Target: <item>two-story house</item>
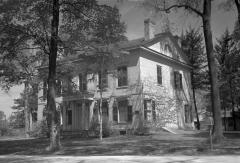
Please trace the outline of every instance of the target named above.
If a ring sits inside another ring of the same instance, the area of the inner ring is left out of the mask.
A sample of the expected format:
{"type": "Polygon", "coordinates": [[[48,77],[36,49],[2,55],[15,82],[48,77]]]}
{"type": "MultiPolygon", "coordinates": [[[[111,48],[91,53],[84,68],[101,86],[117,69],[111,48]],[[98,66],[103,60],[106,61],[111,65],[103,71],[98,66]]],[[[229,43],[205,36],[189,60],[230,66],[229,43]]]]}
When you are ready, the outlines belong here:
{"type": "MultiPolygon", "coordinates": [[[[131,128],[134,115],[139,114],[144,122],[160,127],[167,126],[167,127],[184,128],[191,125],[193,112],[192,105],[191,85],[190,78],[191,67],[186,56],[182,51],[179,45],[178,39],[170,33],[153,34],[153,23],[148,19],[144,21],[144,37],[131,41],[121,42],[117,45],[122,49],[130,53],[118,61],[110,68],[101,76],[89,72],[87,75],[84,71],[86,64],[84,60],[71,59],[72,64],[80,62],[78,70],[71,79],[62,79],[60,85],[65,86],[61,91],[62,92],[68,92],[64,89],[68,88],[69,82],[75,83],[75,90],[68,94],[62,93],[62,96],[57,98],[57,102],[61,108],[61,120],[63,127],[63,131],[75,131],[88,130],[90,126],[91,122],[99,107],[98,103],[100,96],[98,85],[100,77],[104,86],[104,90],[102,95],[103,99],[103,120],[109,122],[113,128],[131,128]],[[92,80],[94,75],[97,77],[92,80]]],[[[42,111],[46,102],[41,98],[39,101],[39,109],[38,120],[42,119],[42,111]]],[[[39,94],[42,95],[46,91],[40,91],[39,94]]]]}

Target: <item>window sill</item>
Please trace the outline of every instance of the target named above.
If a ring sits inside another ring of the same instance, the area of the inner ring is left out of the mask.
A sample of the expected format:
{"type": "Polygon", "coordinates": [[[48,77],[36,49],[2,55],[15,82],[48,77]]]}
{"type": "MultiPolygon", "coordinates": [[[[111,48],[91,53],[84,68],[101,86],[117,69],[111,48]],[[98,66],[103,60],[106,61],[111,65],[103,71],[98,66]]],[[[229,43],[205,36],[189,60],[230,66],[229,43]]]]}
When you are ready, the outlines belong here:
{"type": "Polygon", "coordinates": [[[120,86],[115,89],[127,89],[129,87],[127,86],[120,86]]]}

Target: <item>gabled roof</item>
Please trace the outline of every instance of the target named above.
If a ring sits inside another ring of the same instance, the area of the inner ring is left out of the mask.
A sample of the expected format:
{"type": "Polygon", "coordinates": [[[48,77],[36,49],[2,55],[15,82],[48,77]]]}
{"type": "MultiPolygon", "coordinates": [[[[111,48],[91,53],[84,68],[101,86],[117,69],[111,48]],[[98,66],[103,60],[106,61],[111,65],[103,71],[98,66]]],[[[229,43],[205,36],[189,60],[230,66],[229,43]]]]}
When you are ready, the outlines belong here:
{"type": "MultiPolygon", "coordinates": [[[[121,42],[117,44],[118,47],[125,50],[138,49],[136,48],[146,47],[150,46],[164,39],[165,38],[169,38],[171,40],[175,47],[179,52],[183,58],[187,63],[188,64],[190,64],[189,61],[188,57],[186,55],[182,50],[178,44],[175,36],[174,36],[169,32],[164,32],[166,33],[162,33],[155,35],[155,37],[149,40],[145,40],[144,38],[141,38],[133,40],[121,42]]],[[[175,60],[179,62],[181,61],[175,60]]],[[[163,55],[165,54],[160,54],[163,55]]]]}

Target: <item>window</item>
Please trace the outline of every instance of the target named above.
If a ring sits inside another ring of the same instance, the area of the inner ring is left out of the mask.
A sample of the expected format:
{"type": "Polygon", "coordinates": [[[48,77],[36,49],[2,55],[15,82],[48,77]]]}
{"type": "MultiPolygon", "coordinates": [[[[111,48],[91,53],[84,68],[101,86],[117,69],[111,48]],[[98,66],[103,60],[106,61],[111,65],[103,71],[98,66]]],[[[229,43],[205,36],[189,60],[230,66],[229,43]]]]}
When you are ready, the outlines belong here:
{"type": "Polygon", "coordinates": [[[174,73],[174,84],[176,89],[182,89],[182,74],[176,71],[174,73]]]}
{"type": "Polygon", "coordinates": [[[68,125],[72,125],[72,110],[67,110],[67,123],[68,125]]]}
{"type": "Polygon", "coordinates": [[[170,51],[168,52],[172,53],[172,50],[169,44],[165,44],[164,49],[164,51],[170,51]]]}
{"type": "Polygon", "coordinates": [[[79,74],[79,90],[82,91],[86,91],[87,89],[87,76],[83,74],[79,74]]]}
{"type": "Polygon", "coordinates": [[[124,101],[119,101],[118,103],[118,107],[114,106],[116,107],[113,107],[113,121],[121,123],[131,122],[132,120],[132,106],[128,106],[128,101],[126,100],[122,100],[124,101]]]}
{"type": "Polygon", "coordinates": [[[107,70],[105,70],[101,75],[101,72],[98,73],[99,78],[98,80],[98,84],[99,90],[102,85],[103,90],[105,87],[106,89],[108,85],[107,70]]]}
{"type": "Polygon", "coordinates": [[[118,103],[119,117],[119,122],[127,122],[128,120],[128,113],[127,106],[128,108],[127,104],[127,100],[123,100],[125,101],[119,101],[118,103]]]}
{"type": "Polygon", "coordinates": [[[56,80],[56,96],[59,97],[61,95],[62,91],[62,82],[60,80],[56,80]]]}
{"type": "Polygon", "coordinates": [[[160,85],[162,85],[162,67],[158,65],[157,66],[157,83],[160,85]]]}
{"type": "Polygon", "coordinates": [[[144,100],[144,119],[148,121],[155,121],[156,119],[156,114],[155,105],[155,101],[149,100],[144,100]]]}
{"type": "Polygon", "coordinates": [[[108,103],[109,102],[105,101],[103,102],[102,103],[102,115],[104,116],[108,116],[108,103]]]}
{"type": "Polygon", "coordinates": [[[118,87],[125,86],[127,86],[127,79],[128,81],[127,74],[127,67],[125,66],[121,67],[119,67],[118,70],[118,87]]]}

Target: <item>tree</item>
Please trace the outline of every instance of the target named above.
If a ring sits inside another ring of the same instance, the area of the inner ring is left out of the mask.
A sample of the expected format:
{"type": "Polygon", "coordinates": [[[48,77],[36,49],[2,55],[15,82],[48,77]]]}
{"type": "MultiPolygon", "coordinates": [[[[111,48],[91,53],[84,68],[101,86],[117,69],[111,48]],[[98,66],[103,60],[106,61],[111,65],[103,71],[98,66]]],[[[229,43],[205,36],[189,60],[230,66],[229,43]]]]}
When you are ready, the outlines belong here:
{"type": "Polygon", "coordinates": [[[200,34],[198,30],[194,30],[193,28],[189,28],[183,36],[182,34],[181,42],[182,48],[185,53],[188,57],[191,65],[192,65],[191,76],[191,81],[193,97],[194,106],[196,114],[197,122],[197,127],[198,131],[200,128],[200,124],[198,115],[198,111],[196,101],[196,97],[195,93],[196,89],[202,89],[206,83],[205,72],[206,72],[204,69],[206,61],[206,57],[204,53],[203,41],[203,37],[202,34],[200,34]]]}
{"type": "Polygon", "coordinates": [[[196,0],[190,1],[186,0],[180,1],[167,2],[164,0],[160,0],[156,1],[144,1],[147,3],[153,6],[154,9],[159,12],[168,12],[168,13],[173,9],[177,9],[182,8],[191,13],[193,13],[200,17],[202,19],[203,27],[204,38],[205,42],[207,57],[208,62],[209,74],[211,86],[211,95],[212,107],[214,123],[214,138],[216,142],[220,142],[222,140],[223,136],[222,124],[221,119],[221,108],[219,92],[217,74],[217,68],[213,51],[213,44],[211,28],[211,5],[212,1],[210,0],[204,0],[200,1],[196,0]]]}
{"type": "Polygon", "coordinates": [[[233,125],[235,131],[236,129],[236,116],[235,112],[236,102],[239,97],[238,93],[237,93],[239,89],[239,69],[238,71],[239,64],[237,61],[238,56],[239,58],[239,54],[236,50],[234,44],[235,46],[235,42],[234,40],[228,31],[227,29],[220,39],[217,40],[217,43],[215,47],[216,55],[219,65],[219,79],[221,84],[220,85],[220,93],[221,97],[222,105],[225,111],[227,108],[231,108],[233,119],[233,125]]]}
{"type": "Polygon", "coordinates": [[[42,57],[35,55],[27,51],[23,52],[18,52],[18,55],[14,56],[14,58],[7,58],[10,56],[6,56],[6,58],[4,58],[0,64],[1,72],[0,74],[1,78],[1,87],[6,90],[8,90],[11,86],[16,85],[24,84],[25,85],[24,92],[24,103],[25,123],[26,123],[25,127],[25,131],[26,137],[29,137],[29,131],[30,131],[32,127],[31,114],[30,101],[32,100],[28,99],[32,97],[36,98],[37,100],[37,88],[36,90],[37,84],[38,84],[36,79],[37,77],[37,73],[35,67],[37,65],[37,61],[42,57]],[[32,93],[32,91],[32,89],[36,91],[34,97],[32,93]]]}
{"type": "MultiPolygon", "coordinates": [[[[85,27],[85,21],[92,18],[88,14],[96,3],[94,0],[88,1],[76,1],[54,0],[50,1],[42,0],[32,1],[34,0],[26,1],[20,1],[16,2],[11,0],[1,2],[1,26],[5,30],[2,32],[8,31],[12,35],[16,32],[18,37],[14,38],[4,34],[5,37],[0,37],[7,40],[7,43],[1,45],[1,55],[8,58],[13,58],[25,49],[27,48],[22,45],[28,45],[29,42],[33,42],[30,48],[39,49],[45,56],[49,55],[48,90],[47,104],[49,112],[51,116],[51,127],[50,150],[59,150],[60,143],[58,117],[55,102],[55,87],[56,65],[56,59],[61,51],[61,47],[66,49],[72,47],[65,47],[67,40],[66,38],[73,38],[64,36],[65,40],[60,37],[64,34],[63,26],[60,22],[60,18],[62,18],[61,22],[65,25],[71,25],[75,23],[77,26],[70,26],[76,30],[79,27],[85,27]],[[60,17],[60,12],[64,16],[60,17]],[[62,30],[60,34],[58,29],[62,30]],[[66,19],[71,17],[72,19],[66,19]]],[[[74,33],[75,37],[80,36],[84,36],[83,30],[77,33],[74,33]]],[[[82,39],[84,37],[77,37],[82,39]]],[[[78,42],[79,40],[73,40],[78,42]]]]}
{"type": "Polygon", "coordinates": [[[233,6],[235,6],[237,10],[237,20],[239,25],[240,23],[240,1],[238,0],[226,0],[222,2],[221,2],[219,6],[222,8],[223,8],[228,11],[232,9],[233,6]]]}
{"type": "Polygon", "coordinates": [[[96,55],[94,55],[95,59],[90,59],[96,63],[94,64],[98,64],[93,71],[98,71],[99,79],[99,83],[98,87],[100,91],[100,105],[99,109],[100,131],[100,139],[102,140],[103,133],[102,110],[102,105],[103,101],[102,94],[104,88],[103,81],[103,76],[107,75],[106,69],[111,66],[109,64],[113,65],[114,59],[120,55],[116,50],[116,48],[114,52],[115,47],[111,47],[110,43],[111,44],[113,45],[116,43],[120,41],[125,41],[127,37],[123,36],[126,31],[126,29],[125,24],[120,21],[121,15],[120,15],[118,10],[116,7],[102,6],[102,8],[101,15],[98,15],[97,20],[96,27],[95,27],[93,36],[96,40],[96,45],[101,47],[96,52],[96,55]],[[102,45],[103,49],[101,48],[102,45]]]}
{"type": "Polygon", "coordinates": [[[0,111],[0,120],[5,120],[6,116],[3,111],[0,111]]]}

